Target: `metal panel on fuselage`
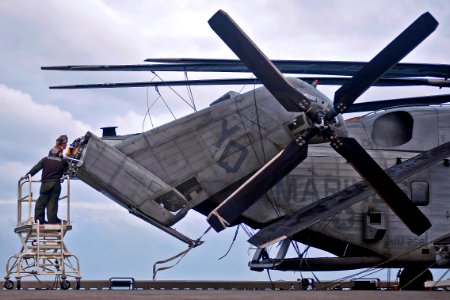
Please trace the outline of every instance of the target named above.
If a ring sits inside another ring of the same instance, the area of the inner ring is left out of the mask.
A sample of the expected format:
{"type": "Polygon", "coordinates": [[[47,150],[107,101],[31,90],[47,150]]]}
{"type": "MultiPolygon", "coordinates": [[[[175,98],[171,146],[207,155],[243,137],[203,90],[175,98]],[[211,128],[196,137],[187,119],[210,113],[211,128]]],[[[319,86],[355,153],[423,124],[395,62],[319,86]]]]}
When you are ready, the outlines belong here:
{"type": "Polygon", "coordinates": [[[271,158],[286,144],[290,141],[291,135],[287,128],[287,123],[293,120],[293,114],[288,112],[262,87],[253,91],[222,102],[193,114],[144,133],[130,138],[115,146],[121,152],[156,175],[169,185],[175,187],[193,178],[197,180],[203,191],[187,205],[191,208],[202,201],[255,171],[264,164],[267,158],[271,158]]]}
{"type": "Polygon", "coordinates": [[[84,150],[84,154],[77,170],[76,176],[92,187],[103,193],[127,209],[133,208],[147,211],[147,215],[158,220],[163,223],[170,223],[173,217],[171,213],[155,202],[148,203],[147,199],[150,197],[156,198],[172,190],[172,188],[151,172],[136,163],[131,159],[113,147],[107,144],[92,134],[89,134],[89,142],[84,150]]]}

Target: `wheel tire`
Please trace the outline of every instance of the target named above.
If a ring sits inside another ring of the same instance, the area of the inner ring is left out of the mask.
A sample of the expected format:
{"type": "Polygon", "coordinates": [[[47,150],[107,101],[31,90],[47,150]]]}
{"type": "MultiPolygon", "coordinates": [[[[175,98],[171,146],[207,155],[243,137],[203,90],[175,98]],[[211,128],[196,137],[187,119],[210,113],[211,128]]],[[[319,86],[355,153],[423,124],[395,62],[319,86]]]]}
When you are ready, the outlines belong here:
{"type": "Polygon", "coordinates": [[[76,282],[76,290],[79,290],[81,287],[81,283],[80,279],[77,279],[76,282]]]}
{"type": "Polygon", "coordinates": [[[19,290],[21,289],[21,280],[20,279],[16,281],[16,289],[19,290]]]}
{"type": "Polygon", "coordinates": [[[431,271],[427,269],[425,272],[423,272],[424,268],[416,267],[407,267],[402,270],[400,277],[400,288],[403,290],[425,290],[424,285],[425,281],[432,280],[433,278],[431,271]],[[418,274],[423,273],[420,275],[418,274]],[[413,278],[418,277],[415,279],[413,278]]]}
{"type": "Polygon", "coordinates": [[[14,287],[14,283],[10,280],[6,280],[3,285],[4,287],[5,288],[9,290],[13,289],[14,287]]]}
{"type": "Polygon", "coordinates": [[[62,290],[66,290],[70,288],[71,285],[69,281],[67,280],[62,280],[60,284],[62,290]]]}

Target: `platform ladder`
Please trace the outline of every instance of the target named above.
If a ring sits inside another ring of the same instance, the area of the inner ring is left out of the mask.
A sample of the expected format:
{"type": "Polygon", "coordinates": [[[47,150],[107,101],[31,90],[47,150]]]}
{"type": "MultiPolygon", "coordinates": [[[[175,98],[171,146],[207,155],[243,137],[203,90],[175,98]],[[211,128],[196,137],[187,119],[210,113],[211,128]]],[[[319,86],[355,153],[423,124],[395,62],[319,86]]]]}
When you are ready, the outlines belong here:
{"type": "Polygon", "coordinates": [[[19,252],[12,256],[7,260],[5,281],[3,286],[7,289],[14,289],[14,283],[11,279],[11,274],[15,273],[16,285],[16,289],[21,289],[21,278],[34,276],[40,282],[39,275],[56,275],[54,287],[44,287],[46,288],[58,288],[58,284],[61,289],[69,289],[71,284],[68,278],[70,277],[76,280],[76,289],[80,289],[80,266],[78,258],[69,251],[64,242],[64,238],[67,232],[72,229],[70,222],[70,179],[68,175],[63,178],[66,184],[67,189],[67,194],[59,199],[61,206],[61,201],[65,201],[67,209],[66,216],[66,221],[60,224],[41,224],[34,221],[34,205],[37,200],[33,198],[33,185],[40,181],[33,181],[29,175],[27,178],[19,180],[18,184],[17,201],[17,224],[14,231],[19,237],[21,244],[21,248],[19,252]]]}

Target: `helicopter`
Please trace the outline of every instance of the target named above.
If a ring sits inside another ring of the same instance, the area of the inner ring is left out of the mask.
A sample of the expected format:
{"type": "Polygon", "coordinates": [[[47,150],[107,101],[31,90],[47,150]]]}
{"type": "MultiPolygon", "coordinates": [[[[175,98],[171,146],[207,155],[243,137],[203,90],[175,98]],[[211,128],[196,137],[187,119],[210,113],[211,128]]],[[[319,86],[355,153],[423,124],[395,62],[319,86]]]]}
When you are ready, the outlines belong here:
{"type": "MultiPolygon", "coordinates": [[[[447,204],[450,148],[450,107],[441,104],[449,101],[449,95],[406,98],[362,103],[354,103],[370,86],[399,86],[428,85],[442,88],[449,86],[450,65],[408,64],[398,62],[430,35],[439,24],[429,12],[422,15],[399,35],[369,62],[297,61],[270,61],[226,12],[219,10],[209,21],[209,25],[240,60],[208,59],[148,59],[149,64],[108,66],[69,66],[41,67],[44,70],[95,71],[141,71],[252,72],[257,79],[234,79],[164,82],[159,85],[231,84],[252,82],[264,85],[244,94],[229,92],[204,109],[140,134],[117,137],[114,128],[105,128],[103,138],[89,132],[71,145],[71,171],[73,175],[109,197],[134,215],[194,247],[201,243],[171,228],[192,209],[206,216],[209,224],[218,232],[242,223],[259,230],[248,242],[259,247],[249,265],[252,270],[346,270],[367,267],[387,268],[396,267],[403,268],[399,283],[406,288],[419,289],[431,275],[429,268],[450,268],[450,208],[447,204]],[[337,257],[303,258],[285,258],[291,240],[331,252],[337,257]],[[332,100],[318,90],[318,84],[342,84],[332,100]],[[265,248],[277,242],[283,243],[276,258],[270,258],[265,248]],[[322,74],[336,77],[307,78],[284,77],[288,74],[322,74]],[[344,120],[343,113],[373,111],[366,115],[344,120]]],[[[122,83],[54,86],[50,89],[109,88],[152,86],[154,82],[122,83]]]]}

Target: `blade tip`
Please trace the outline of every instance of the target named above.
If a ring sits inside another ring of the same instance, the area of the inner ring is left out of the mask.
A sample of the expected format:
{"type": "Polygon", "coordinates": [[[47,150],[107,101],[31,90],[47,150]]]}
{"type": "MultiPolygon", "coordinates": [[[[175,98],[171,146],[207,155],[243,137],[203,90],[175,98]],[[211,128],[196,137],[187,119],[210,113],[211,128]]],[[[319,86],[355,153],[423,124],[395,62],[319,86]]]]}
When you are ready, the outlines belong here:
{"type": "Polygon", "coordinates": [[[269,241],[265,240],[259,241],[255,241],[254,242],[253,237],[248,240],[250,243],[259,248],[262,249],[266,248],[273,244],[284,240],[288,238],[286,235],[283,235],[269,241]]]}
{"type": "Polygon", "coordinates": [[[213,212],[209,213],[211,214],[207,217],[207,221],[210,225],[216,232],[220,232],[224,230],[227,227],[221,219],[221,217],[217,214],[218,213],[213,211],[213,212]]]}

